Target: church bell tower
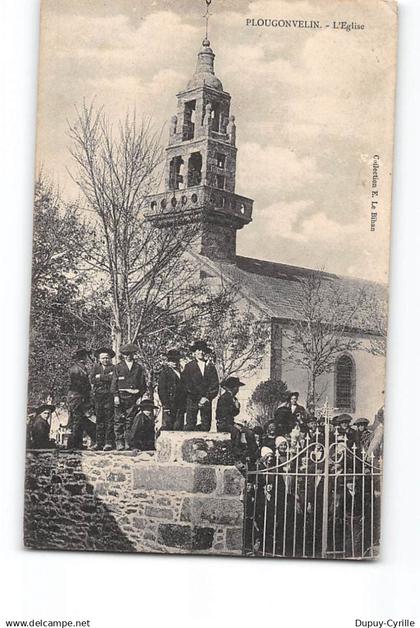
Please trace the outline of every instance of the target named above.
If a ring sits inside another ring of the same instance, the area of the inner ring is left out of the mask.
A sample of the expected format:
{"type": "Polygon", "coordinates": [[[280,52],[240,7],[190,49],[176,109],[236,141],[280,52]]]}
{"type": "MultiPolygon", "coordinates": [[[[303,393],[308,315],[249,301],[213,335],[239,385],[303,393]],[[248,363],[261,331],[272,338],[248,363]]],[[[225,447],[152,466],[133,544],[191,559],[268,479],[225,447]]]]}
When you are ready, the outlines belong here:
{"type": "Polygon", "coordinates": [[[214,67],[215,55],[206,34],[199,52],[195,72],[184,90],[177,94],[178,103],[177,114],[171,118],[165,164],[165,191],[147,198],[147,218],[159,228],[170,228],[189,220],[199,225],[198,253],[215,260],[235,262],[236,252],[236,232],[252,220],[253,200],[235,194],[236,158],[237,153],[235,117],[230,112],[231,97],[229,93],[224,91],[221,81],[215,76],[214,67]]]}

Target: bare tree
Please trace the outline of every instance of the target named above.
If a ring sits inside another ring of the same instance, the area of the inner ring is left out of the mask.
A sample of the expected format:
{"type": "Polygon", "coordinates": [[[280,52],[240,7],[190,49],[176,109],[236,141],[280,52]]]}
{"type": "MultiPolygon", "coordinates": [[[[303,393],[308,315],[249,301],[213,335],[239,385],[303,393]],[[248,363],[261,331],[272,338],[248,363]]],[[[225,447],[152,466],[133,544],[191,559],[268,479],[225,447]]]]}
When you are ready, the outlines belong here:
{"type": "Polygon", "coordinates": [[[382,356],[386,356],[387,326],[387,304],[385,299],[379,290],[373,287],[367,291],[363,306],[359,311],[358,317],[361,325],[364,329],[368,330],[369,340],[367,351],[373,355],[382,356]]]}
{"type": "Polygon", "coordinates": [[[308,380],[307,406],[314,409],[317,399],[317,383],[320,376],[333,370],[336,360],[343,352],[363,349],[362,340],[354,333],[359,327],[359,312],[366,302],[366,293],[364,289],[349,291],[338,282],[315,271],[299,280],[299,286],[289,306],[296,315],[284,333],[288,340],[285,359],[291,364],[306,371],[308,380]]]}
{"type": "Polygon", "coordinates": [[[267,350],[270,334],[270,322],[256,317],[249,307],[241,308],[235,299],[228,308],[220,312],[220,316],[213,319],[206,335],[216,354],[217,363],[221,377],[225,378],[233,375],[241,377],[251,376],[261,365],[267,350]]]}
{"type": "MultiPolygon", "coordinates": [[[[194,243],[198,230],[195,222],[185,220],[181,210],[177,212],[172,210],[168,228],[158,228],[147,219],[145,201],[148,195],[156,191],[160,176],[158,167],[163,159],[159,133],[153,130],[150,120],[138,122],[135,112],[127,115],[124,121],[113,127],[103,110],[84,104],[74,123],[69,125],[69,134],[72,141],[70,151],[77,167],[72,176],[81,191],[91,218],[91,240],[83,255],[83,262],[94,271],[96,280],[103,277],[108,284],[111,314],[110,329],[114,350],[118,351],[121,341],[137,342],[140,338],[145,362],[151,362],[161,349],[163,342],[181,340],[184,333],[199,321],[203,323],[215,305],[229,296],[226,291],[221,293],[205,289],[199,279],[199,271],[192,258],[184,255],[194,243]]],[[[154,211],[167,214],[168,209],[156,207],[154,211]]]]}

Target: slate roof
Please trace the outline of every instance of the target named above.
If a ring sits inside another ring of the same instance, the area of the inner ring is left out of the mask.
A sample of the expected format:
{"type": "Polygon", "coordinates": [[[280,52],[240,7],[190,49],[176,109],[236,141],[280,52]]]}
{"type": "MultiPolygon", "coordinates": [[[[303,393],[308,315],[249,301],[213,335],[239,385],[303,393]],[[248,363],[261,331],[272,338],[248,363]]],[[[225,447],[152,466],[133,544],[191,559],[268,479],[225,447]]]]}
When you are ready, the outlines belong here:
{"type": "Polygon", "coordinates": [[[355,295],[362,288],[372,290],[380,299],[386,299],[386,287],[381,284],[351,277],[341,276],[334,274],[285,264],[266,261],[240,256],[236,256],[236,264],[216,261],[200,256],[201,259],[239,287],[241,294],[271,318],[296,320],[298,316],[295,305],[299,287],[299,281],[315,272],[328,282],[337,282],[347,293],[355,295]]]}

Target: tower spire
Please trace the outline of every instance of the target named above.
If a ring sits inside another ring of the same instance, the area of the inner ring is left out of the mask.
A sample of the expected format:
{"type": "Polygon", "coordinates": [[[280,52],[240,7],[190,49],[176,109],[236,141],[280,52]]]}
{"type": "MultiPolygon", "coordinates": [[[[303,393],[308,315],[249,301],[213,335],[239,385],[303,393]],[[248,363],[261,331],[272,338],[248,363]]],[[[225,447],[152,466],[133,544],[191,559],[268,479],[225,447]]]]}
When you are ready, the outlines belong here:
{"type": "Polygon", "coordinates": [[[205,0],[206,6],[206,10],[204,16],[203,16],[205,20],[205,40],[208,40],[208,34],[209,18],[211,14],[210,11],[210,7],[212,0],[205,0]]]}

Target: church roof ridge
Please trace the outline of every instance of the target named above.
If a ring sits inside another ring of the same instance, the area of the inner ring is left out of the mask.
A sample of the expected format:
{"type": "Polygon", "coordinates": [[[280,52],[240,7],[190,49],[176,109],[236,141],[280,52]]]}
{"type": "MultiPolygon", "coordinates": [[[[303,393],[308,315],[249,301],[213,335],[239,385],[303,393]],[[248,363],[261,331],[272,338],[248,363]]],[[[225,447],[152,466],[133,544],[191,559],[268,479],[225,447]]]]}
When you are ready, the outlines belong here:
{"type": "Polygon", "coordinates": [[[325,279],[342,280],[378,286],[383,286],[384,284],[380,282],[366,279],[350,275],[343,275],[318,269],[299,266],[266,260],[237,255],[235,260],[238,267],[244,271],[280,279],[287,279],[292,280],[294,274],[301,277],[311,273],[322,275],[325,279]]]}
{"type": "MultiPolygon", "coordinates": [[[[349,276],[343,276],[323,271],[240,256],[236,256],[235,262],[217,261],[200,254],[193,254],[193,257],[201,263],[203,268],[208,267],[210,274],[221,275],[229,282],[238,287],[242,297],[262,312],[264,316],[274,319],[283,320],[296,320],[297,315],[295,307],[299,280],[310,273],[315,273],[332,282],[340,282],[349,295],[356,297],[358,289],[369,286],[373,287],[380,298],[386,298],[386,286],[380,283],[349,276]]],[[[364,322],[355,330],[364,333],[372,333],[364,322]]]]}

